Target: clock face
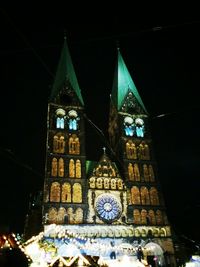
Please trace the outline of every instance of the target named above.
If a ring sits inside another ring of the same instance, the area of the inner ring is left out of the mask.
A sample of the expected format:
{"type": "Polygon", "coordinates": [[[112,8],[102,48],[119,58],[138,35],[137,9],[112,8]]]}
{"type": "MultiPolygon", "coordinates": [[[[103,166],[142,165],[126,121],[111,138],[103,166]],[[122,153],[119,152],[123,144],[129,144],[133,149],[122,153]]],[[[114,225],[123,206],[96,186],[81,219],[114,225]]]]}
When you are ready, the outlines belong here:
{"type": "Polygon", "coordinates": [[[99,196],[97,198],[95,202],[95,207],[98,217],[102,220],[106,222],[110,222],[110,223],[116,220],[120,217],[122,210],[121,204],[120,203],[118,199],[114,196],[110,194],[106,193],[99,196]]]}

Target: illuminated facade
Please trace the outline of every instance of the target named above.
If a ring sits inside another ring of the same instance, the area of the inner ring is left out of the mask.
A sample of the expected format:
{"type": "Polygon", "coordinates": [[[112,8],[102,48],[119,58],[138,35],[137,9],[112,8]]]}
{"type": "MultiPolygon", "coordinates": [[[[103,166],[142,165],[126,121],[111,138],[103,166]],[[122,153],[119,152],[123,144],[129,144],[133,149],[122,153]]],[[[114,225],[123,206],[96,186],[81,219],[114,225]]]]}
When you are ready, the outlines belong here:
{"type": "Polygon", "coordinates": [[[44,235],[47,239],[53,237],[64,237],[71,235],[81,238],[94,238],[99,244],[111,244],[111,250],[107,250],[110,256],[120,248],[127,251],[137,253],[137,248],[142,246],[144,257],[153,265],[156,256],[162,266],[168,261],[175,265],[174,251],[170,225],[167,218],[164,202],[160,188],[150,132],[149,127],[148,114],[119,50],[118,55],[111,96],[109,123],[108,129],[110,140],[110,144],[118,161],[114,163],[104,150],[98,162],[87,161],[85,149],[85,128],[84,103],[75,73],[67,44],[65,39],[48,107],[47,136],[46,163],[44,187],[43,214],[44,235]],[[52,225],[57,225],[53,229],[52,225]]]}

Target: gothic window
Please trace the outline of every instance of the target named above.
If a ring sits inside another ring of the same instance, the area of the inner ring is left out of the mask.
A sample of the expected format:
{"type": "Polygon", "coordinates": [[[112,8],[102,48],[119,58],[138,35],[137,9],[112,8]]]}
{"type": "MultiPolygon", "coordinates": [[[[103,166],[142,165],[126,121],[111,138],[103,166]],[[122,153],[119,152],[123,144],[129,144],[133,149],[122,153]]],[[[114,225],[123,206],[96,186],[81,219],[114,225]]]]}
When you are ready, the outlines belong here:
{"type": "Polygon", "coordinates": [[[144,158],[145,160],[149,160],[150,158],[149,148],[148,144],[144,144],[144,158]]]}
{"type": "Polygon", "coordinates": [[[137,159],[137,154],[135,145],[130,139],[126,144],[126,150],[127,158],[130,159],[137,159]]]}
{"type": "Polygon", "coordinates": [[[59,134],[57,136],[56,134],[53,138],[53,152],[56,153],[64,153],[65,143],[64,136],[59,134]]]}
{"type": "Polygon", "coordinates": [[[55,177],[56,175],[57,177],[57,159],[55,158],[52,159],[51,170],[51,175],[55,177]]]}
{"type": "Polygon", "coordinates": [[[147,182],[149,181],[149,173],[148,169],[147,164],[144,164],[143,167],[143,169],[144,181],[147,182]]]}
{"type": "Polygon", "coordinates": [[[77,208],[75,212],[75,224],[78,224],[83,223],[83,210],[81,208],[77,208]]]}
{"type": "Polygon", "coordinates": [[[60,117],[57,117],[56,122],[56,128],[59,129],[64,129],[64,118],[60,117]]]}
{"type": "Polygon", "coordinates": [[[138,187],[134,186],[131,188],[131,200],[132,204],[136,204],[134,205],[140,204],[140,193],[138,187]]]}
{"type": "Polygon", "coordinates": [[[74,219],[73,208],[72,209],[71,207],[67,209],[67,213],[68,219],[69,224],[73,224],[74,223],[74,219]]]}
{"type": "Polygon", "coordinates": [[[148,189],[147,188],[143,186],[142,188],[141,186],[141,201],[142,205],[149,205],[150,204],[149,193],[148,189]]]}
{"type": "Polygon", "coordinates": [[[135,129],[134,131],[135,126],[132,118],[130,117],[125,117],[124,120],[124,127],[125,135],[128,136],[133,136],[134,134],[135,129]]]}
{"type": "Polygon", "coordinates": [[[57,223],[57,210],[54,208],[50,208],[48,214],[48,223],[50,224],[57,223]]]}
{"type": "Polygon", "coordinates": [[[74,160],[72,159],[70,159],[69,164],[69,176],[70,178],[75,177],[75,167],[74,160]]]}
{"type": "Polygon", "coordinates": [[[163,224],[163,220],[161,211],[159,210],[157,210],[156,213],[156,221],[157,225],[159,225],[163,224]]]}
{"type": "Polygon", "coordinates": [[[80,119],[78,116],[77,112],[74,110],[70,110],[68,113],[68,120],[69,130],[73,130],[74,131],[78,130],[78,122],[80,119]]]}
{"type": "Polygon", "coordinates": [[[150,190],[150,196],[151,204],[154,205],[159,205],[158,191],[157,190],[155,187],[151,187],[150,190]]]}
{"type": "Polygon", "coordinates": [[[104,180],[104,189],[109,189],[109,180],[110,179],[106,178],[104,180]]]}
{"type": "Polygon", "coordinates": [[[139,137],[144,137],[144,122],[141,118],[137,118],[135,121],[136,129],[136,136],[139,137]]]}
{"type": "Polygon", "coordinates": [[[58,182],[54,182],[53,184],[52,182],[50,193],[50,201],[53,202],[60,202],[60,184],[58,182]]]}
{"type": "Polygon", "coordinates": [[[115,179],[111,179],[111,189],[116,189],[116,180],[115,179]]]}
{"type": "Polygon", "coordinates": [[[102,189],[103,187],[103,182],[102,178],[97,178],[96,182],[96,186],[98,189],[102,189]]]}
{"type": "Polygon", "coordinates": [[[62,197],[62,202],[65,202],[70,203],[71,201],[71,185],[68,183],[64,183],[62,186],[62,194],[61,199],[62,197]]]}
{"type": "Polygon", "coordinates": [[[138,165],[139,164],[135,163],[133,168],[134,170],[135,181],[140,181],[140,174],[139,170],[138,165]]]}
{"type": "Polygon", "coordinates": [[[76,160],[76,178],[81,178],[81,164],[80,160],[76,160]]]}
{"type": "Polygon", "coordinates": [[[93,177],[92,176],[89,180],[89,184],[90,188],[93,188],[94,190],[95,186],[95,178],[93,177]]]}
{"type": "Polygon", "coordinates": [[[154,172],[152,165],[149,165],[149,173],[150,181],[153,182],[155,181],[155,177],[154,172]]]}
{"type": "Polygon", "coordinates": [[[72,199],[74,203],[81,203],[82,201],[82,189],[81,184],[77,183],[76,182],[73,186],[73,192],[72,199]]]}
{"type": "Polygon", "coordinates": [[[65,111],[62,109],[57,109],[56,112],[56,128],[59,129],[64,129],[65,119],[64,120],[65,116],[65,111]]]}
{"type": "Polygon", "coordinates": [[[124,189],[123,188],[123,183],[121,179],[118,179],[117,183],[119,191],[120,190],[124,189]]]}
{"type": "Polygon", "coordinates": [[[133,214],[134,223],[136,224],[140,224],[141,219],[140,218],[140,213],[138,209],[134,209],[133,214]]]}
{"type": "Polygon", "coordinates": [[[147,224],[147,211],[143,209],[142,208],[141,215],[141,224],[147,224]]]}
{"type": "Polygon", "coordinates": [[[80,144],[79,139],[76,134],[72,134],[69,139],[69,154],[80,154],[80,144]]]}
{"type": "Polygon", "coordinates": [[[64,218],[66,214],[66,212],[65,208],[61,207],[60,209],[59,207],[57,218],[57,223],[60,224],[64,224],[64,218]]]}
{"type": "Polygon", "coordinates": [[[60,177],[64,177],[64,161],[61,157],[58,162],[58,176],[60,177]]]}
{"type": "Polygon", "coordinates": [[[129,179],[130,181],[134,181],[134,176],[133,167],[132,163],[129,163],[128,166],[128,173],[129,179]]]}
{"type": "Polygon", "coordinates": [[[156,224],[156,220],[154,211],[153,210],[149,210],[148,217],[151,225],[155,225],[156,224]]]}

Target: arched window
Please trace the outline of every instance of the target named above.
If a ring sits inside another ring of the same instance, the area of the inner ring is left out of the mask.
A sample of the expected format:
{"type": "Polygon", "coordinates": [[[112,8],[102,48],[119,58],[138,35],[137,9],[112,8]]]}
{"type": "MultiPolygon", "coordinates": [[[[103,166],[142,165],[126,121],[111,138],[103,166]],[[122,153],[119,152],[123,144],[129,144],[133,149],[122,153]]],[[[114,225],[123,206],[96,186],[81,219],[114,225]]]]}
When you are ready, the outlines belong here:
{"type": "Polygon", "coordinates": [[[58,176],[60,177],[64,177],[64,160],[61,158],[60,157],[58,164],[58,176]]]}
{"type": "Polygon", "coordinates": [[[156,213],[156,221],[157,225],[162,225],[163,223],[162,212],[159,210],[157,210],[156,213]]]}
{"type": "Polygon", "coordinates": [[[97,178],[96,182],[96,186],[98,189],[102,189],[103,187],[103,182],[102,178],[97,178]]]}
{"type": "Polygon", "coordinates": [[[147,224],[147,211],[143,209],[142,208],[141,215],[141,224],[147,224]]]}
{"type": "Polygon", "coordinates": [[[81,184],[77,183],[76,182],[73,186],[73,192],[72,199],[74,203],[81,203],[82,201],[82,189],[81,184]]]}
{"type": "Polygon", "coordinates": [[[95,177],[91,177],[89,180],[89,187],[94,189],[95,187],[95,177]]]}
{"type": "Polygon", "coordinates": [[[144,181],[147,182],[149,181],[149,174],[147,164],[144,164],[143,167],[143,169],[144,181]]]}
{"type": "Polygon", "coordinates": [[[81,164],[80,160],[76,160],[76,178],[81,178],[81,164]]]}
{"type": "Polygon", "coordinates": [[[79,224],[83,223],[83,210],[81,208],[77,208],[75,212],[75,224],[79,224]]]}
{"type": "Polygon", "coordinates": [[[144,158],[145,160],[149,160],[150,159],[150,155],[149,148],[148,144],[144,144],[144,158]]]}
{"type": "Polygon", "coordinates": [[[78,130],[78,120],[80,120],[79,116],[78,118],[78,113],[74,110],[70,110],[68,113],[68,120],[69,130],[73,130],[74,131],[78,130]]]}
{"type": "Polygon", "coordinates": [[[56,175],[57,177],[57,159],[55,158],[52,159],[51,170],[51,175],[55,177],[56,175]]]}
{"type": "Polygon", "coordinates": [[[155,225],[156,224],[156,220],[154,211],[153,210],[149,210],[148,215],[149,220],[151,225],[155,225]]]}
{"type": "Polygon", "coordinates": [[[61,207],[60,209],[59,207],[57,218],[57,223],[60,224],[64,224],[64,218],[66,214],[66,212],[65,208],[61,207]]]}
{"type": "Polygon", "coordinates": [[[147,188],[143,186],[142,188],[141,186],[141,201],[142,205],[149,205],[150,204],[149,193],[148,189],[147,188]]]}
{"type": "Polygon", "coordinates": [[[133,166],[134,171],[135,181],[140,181],[140,174],[139,170],[138,165],[137,163],[134,163],[134,168],[133,166]]]}
{"type": "Polygon", "coordinates": [[[128,173],[129,179],[130,181],[134,181],[134,176],[133,167],[132,163],[129,163],[128,166],[128,173]]]}
{"type": "Polygon", "coordinates": [[[118,189],[121,190],[123,189],[123,184],[122,179],[118,179],[117,182],[118,189]]]}
{"type": "Polygon", "coordinates": [[[69,141],[69,154],[80,154],[80,145],[79,138],[76,136],[78,135],[72,134],[72,136],[70,136],[69,141]]]}
{"type": "Polygon", "coordinates": [[[135,144],[131,141],[133,140],[129,140],[126,144],[126,150],[127,158],[130,159],[137,159],[137,156],[135,144]]]}
{"type": "Polygon", "coordinates": [[[50,200],[52,202],[60,202],[60,184],[57,182],[53,182],[55,183],[52,183],[51,187],[50,200]]]}
{"type": "Polygon", "coordinates": [[[154,182],[155,181],[155,177],[154,172],[152,165],[149,165],[149,177],[151,182],[154,182]]]}
{"type": "Polygon", "coordinates": [[[48,223],[50,224],[57,223],[57,210],[54,208],[50,208],[48,212],[48,223]]]}
{"type": "Polygon", "coordinates": [[[67,213],[68,219],[69,224],[73,224],[74,223],[74,219],[73,208],[72,209],[71,207],[67,209],[67,213]]]}
{"type": "Polygon", "coordinates": [[[69,177],[72,177],[70,178],[75,177],[75,169],[74,160],[72,159],[70,159],[69,164],[69,177]]]}
{"type": "Polygon", "coordinates": [[[104,189],[109,189],[110,185],[109,187],[109,179],[108,178],[104,178],[104,189]]]}
{"type": "Polygon", "coordinates": [[[56,122],[56,128],[59,129],[64,129],[64,118],[62,117],[57,117],[56,122]]]}
{"type": "Polygon", "coordinates": [[[131,200],[132,204],[136,204],[134,205],[140,204],[140,193],[138,187],[134,186],[131,188],[131,200]]]}
{"type": "Polygon", "coordinates": [[[115,179],[111,179],[111,189],[116,189],[116,180],[115,179]]]}
{"type": "Polygon", "coordinates": [[[143,119],[140,118],[136,118],[135,120],[136,130],[136,136],[139,137],[144,137],[144,123],[143,119]]]}
{"type": "Polygon", "coordinates": [[[154,205],[159,205],[158,191],[157,190],[155,187],[151,187],[150,190],[150,196],[151,204],[154,205]]]}
{"type": "Polygon", "coordinates": [[[57,109],[55,113],[56,113],[56,128],[59,129],[64,129],[65,120],[64,120],[66,112],[62,109],[60,108],[58,109],[57,109]]]}
{"type": "Polygon", "coordinates": [[[134,223],[136,224],[140,224],[141,219],[140,218],[140,213],[138,209],[134,209],[133,214],[134,223]]]}
{"type": "Polygon", "coordinates": [[[65,149],[65,143],[64,136],[60,134],[58,134],[54,136],[53,139],[53,152],[56,153],[64,153],[65,149]]]}
{"type": "Polygon", "coordinates": [[[64,183],[62,186],[62,202],[65,202],[70,203],[71,201],[71,185],[68,183],[64,183]]]}

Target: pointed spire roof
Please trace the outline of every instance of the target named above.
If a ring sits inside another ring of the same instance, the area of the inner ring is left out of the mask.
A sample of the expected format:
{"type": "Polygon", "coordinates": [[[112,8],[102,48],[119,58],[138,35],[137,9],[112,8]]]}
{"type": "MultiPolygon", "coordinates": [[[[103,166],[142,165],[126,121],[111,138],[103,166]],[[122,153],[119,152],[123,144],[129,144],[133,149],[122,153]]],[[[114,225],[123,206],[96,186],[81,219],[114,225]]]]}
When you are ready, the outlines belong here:
{"type": "Polygon", "coordinates": [[[79,86],[72,62],[67,43],[66,38],[64,38],[64,42],[61,53],[60,60],[58,65],[56,74],[52,89],[51,95],[50,99],[52,99],[58,95],[64,84],[67,80],[69,81],[71,85],[82,105],[84,105],[84,104],[79,86]]]}
{"type": "Polygon", "coordinates": [[[148,113],[145,107],[136,87],[133,81],[124,61],[118,47],[118,57],[116,66],[115,71],[113,85],[111,98],[118,111],[120,110],[123,104],[123,102],[128,93],[128,92],[132,92],[136,99],[139,104],[146,114],[147,113],[148,113]]]}

